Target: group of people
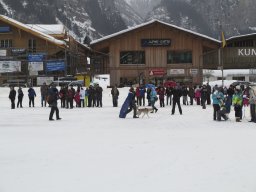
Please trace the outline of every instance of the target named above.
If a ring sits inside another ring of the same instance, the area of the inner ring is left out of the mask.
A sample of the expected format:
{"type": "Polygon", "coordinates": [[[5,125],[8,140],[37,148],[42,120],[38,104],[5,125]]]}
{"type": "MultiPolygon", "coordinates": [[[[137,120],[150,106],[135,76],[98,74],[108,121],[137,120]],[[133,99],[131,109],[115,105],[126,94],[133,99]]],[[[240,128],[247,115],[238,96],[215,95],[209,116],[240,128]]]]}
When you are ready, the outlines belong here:
{"type": "Polygon", "coordinates": [[[168,87],[166,88],[162,86],[160,86],[156,88],[152,85],[147,88],[141,85],[142,86],[137,87],[135,92],[133,87],[130,88],[128,96],[132,98],[130,101],[129,107],[126,112],[126,114],[127,114],[133,110],[133,118],[139,118],[136,114],[137,110],[137,106],[135,105],[141,106],[145,106],[145,95],[147,95],[146,97],[148,101],[148,106],[152,106],[152,110],[151,113],[155,113],[159,110],[158,109],[155,105],[158,99],[160,103],[160,107],[165,107],[165,95],[167,98],[167,104],[169,100],[170,106],[172,101],[172,113],[170,114],[174,115],[176,106],[177,104],[179,111],[180,115],[182,115],[182,109],[180,103],[180,98],[182,94],[181,86],[177,85],[176,87],[168,87]]]}
{"type": "Polygon", "coordinates": [[[78,86],[76,91],[73,86],[67,86],[61,87],[60,92],[61,108],[67,108],[73,109],[74,105],[74,101],[75,101],[76,107],[101,107],[103,106],[102,101],[102,96],[103,90],[101,86],[98,84],[93,85],[95,86],[91,85],[87,88],[85,88],[78,86]]]}
{"type": "MultiPolygon", "coordinates": [[[[23,99],[24,95],[23,91],[21,87],[18,88],[17,93],[14,87],[12,85],[10,88],[9,98],[11,102],[11,109],[15,109],[15,105],[16,93],[18,96],[17,108],[23,108],[23,99]]],[[[34,105],[34,100],[36,96],[36,92],[35,91],[33,88],[34,87],[29,87],[28,92],[29,103],[29,107],[34,107],[35,103],[34,105]]]]}
{"type": "Polygon", "coordinates": [[[191,86],[187,87],[186,85],[181,86],[178,84],[173,87],[168,87],[160,86],[155,88],[154,86],[146,88],[146,87],[141,85],[135,88],[131,87],[128,93],[133,95],[129,107],[126,112],[127,114],[133,110],[133,117],[137,119],[136,112],[137,108],[135,107],[145,106],[145,97],[148,101],[148,106],[152,106],[152,113],[158,111],[155,105],[158,99],[160,107],[165,107],[165,100],[167,106],[168,104],[172,105],[171,115],[175,114],[175,109],[177,104],[179,112],[182,116],[181,97],[183,105],[193,105],[193,101],[195,101],[197,105],[201,105],[202,109],[206,109],[206,105],[213,105],[213,120],[220,121],[223,119],[228,120],[232,105],[234,107],[236,122],[241,122],[242,118],[242,108],[245,106],[250,106],[250,112],[251,118],[249,122],[256,122],[256,116],[255,112],[256,108],[256,97],[253,89],[248,86],[239,85],[235,86],[230,85],[230,88],[224,87],[219,87],[216,85],[212,88],[208,83],[200,86],[191,86]]]}
{"type": "Polygon", "coordinates": [[[255,103],[256,105],[256,95],[254,90],[249,86],[240,85],[234,86],[230,85],[229,89],[225,87],[224,88],[215,86],[213,89],[212,100],[213,100],[214,116],[213,115],[214,120],[221,120],[221,116],[225,120],[229,119],[228,118],[228,114],[229,114],[231,110],[231,106],[233,106],[234,107],[236,122],[241,122],[241,121],[243,117],[243,111],[242,109],[247,106],[250,106],[250,114],[251,118],[249,122],[253,122],[256,123],[256,117],[255,112],[256,108],[255,103]]]}
{"type": "MultiPolygon", "coordinates": [[[[53,119],[54,111],[56,114],[56,120],[61,120],[61,118],[59,116],[59,111],[57,103],[58,103],[59,96],[59,92],[55,85],[48,87],[45,82],[41,87],[40,89],[41,91],[41,105],[46,107],[46,103],[47,101],[51,109],[49,117],[50,122],[51,121],[55,120],[53,119]]],[[[29,106],[30,107],[35,107],[35,101],[36,93],[33,87],[31,85],[28,90],[29,106]]],[[[16,92],[15,88],[11,86],[10,89],[9,98],[11,102],[11,109],[15,109],[15,106],[16,92]]],[[[21,87],[19,87],[18,90],[18,97],[17,108],[23,108],[22,103],[24,95],[23,91],[21,87]]]]}
{"type": "MultiPolygon", "coordinates": [[[[73,86],[69,86],[61,87],[60,91],[56,88],[57,87],[53,84],[49,86],[45,83],[40,87],[41,99],[41,107],[46,107],[48,103],[49,107],[51,107],[51,111],[49,117],[50,121],[54,120],[53,117],[54,112],[56,112],[56,120],[60,120],[59,114],[59,110],[57,104],[60,98],[62,108],[68,108],[73,109],[75,100],[76,107],[102,107],[102,96],[103,88],[97,84],[93,85],[95,86],[90,85],[89,88],[83,89],[85,88],[77,86],[77,90],[74,89],[73,86]]],[[[19,87],[16,93],[15,87],[10,87],[9,98],[11,102],[11,109],[15,109],[15,104],[16,96],[18,91],[18,97],[17,108],[23,108],[23,100],[24,94],[22,89],[23,88],[19,87]]],[[[36,93],[33,87],[31,85],[28,90],[29,107],[35,107],[35,101],[36,93]]]]}
{"type": "MultiPolygon", "coordinates": [[[[152,108],[151,113],[156,113],[158,109],[155,104],[158,100],[160,107],[164,107],[168,104],[172,106],[171,114],[174,115],[176,106],[177,104],[180,115],[182,115],[181,98],[183,105],[192,105],[195,100],[197,105],[201,105],[202,109],[206,109],[206,105],[213,105],[213,120],[221,121],[221,119],[228,120],[232,105],[234,108],[236,121],[240,122],[243,114],[242,110],[245,105],[250,106],[251,122],[256,122],[255,106],[256,100],[254,91],[248,86],[230,86],[229,88],[223,87],[219,87],[216,85],[212,88],[208,84],[200,86],[181,86],[178,84],[174,87],[165,87],[161,85],[158,87],[152,86],[146,87],[142,85],[135,88],[131,87],[128,94],[132,98],[129,104],[129,107],[126,112],[126,115],[133,110],[133,117],[138,118],[137,113],[136,115],[137,106],[146,106],[145,99],[149,100],[146,104],[152,108]]],[[[41,97],[41,106],[46,107],[48,103],[51,108],[51,111],[49,116],[49,120],[53,120],[53,115],[55,111],[57,120],[61,119],[59,116],[59,111],[57,105],[57,100],[60,99],[62,108],[71,108],[75,107],[73,101],[75,101],[77,107],[102,107],[102,95],[103,89],[97,84],[88,86],[88,88],[78,87],[76,91],[72,86],[61,87],[59,92],[55,85],[49,86],[45,83],[40,87],[41,97]],[[49,100],[50,96],[53,98],[51,102],[49,100]]],[[[22,108],[24,104],[22,103],[24,95],[23,91],[21,87],[18,88],[17,93],[14,87],[10,87],[9,98],[11,102],[11,109],[15,109],[15,106],[22,108]],[[16,93],[19,101],[15,105],[16,93]]],[[[118,107],[119,91],[116,84],[111,90],[113,107],[118,107]]],[[[35,102],[36,92],[31,85],[28,90],[29,107],[35,107],[35,102]]]]}

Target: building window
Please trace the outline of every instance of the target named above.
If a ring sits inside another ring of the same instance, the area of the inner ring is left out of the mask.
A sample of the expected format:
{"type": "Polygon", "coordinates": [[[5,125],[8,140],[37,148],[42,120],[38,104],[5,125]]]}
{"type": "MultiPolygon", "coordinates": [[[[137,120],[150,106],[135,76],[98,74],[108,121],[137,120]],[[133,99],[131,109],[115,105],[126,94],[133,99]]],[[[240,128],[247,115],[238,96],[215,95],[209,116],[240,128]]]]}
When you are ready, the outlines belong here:
{"type": "Polygon", "coordinates": [[[253,40],[251,39],[247,40],[239,41],[234,42],[234,46],[237,47],[253,47],[254,45],[253,40]]]}
{"type": "Polygon", "coordinates": [[[29,53],[30,52],[36,52],[36,40],[34,39],[29,39],[28,44],[29,53]]]}
{"type": "Polygon", "coordinates": [[[1,40],[0,43],[0,47],[3,48],[8,48],[12,47],[12,40],[11,39],[7,39],[5,40],[1,40]]]}
{"type": "Polygon", "coordinates": [[[167,54],[167,63],[169,64],[186,63],[192,63],[192,51],[168,51],[167,54]]]}
{"type": "Polygon", "coordinates": [[[124,51],[120,52],[120,64],[145,64],[145,52],[143,51],[124,51]]]}

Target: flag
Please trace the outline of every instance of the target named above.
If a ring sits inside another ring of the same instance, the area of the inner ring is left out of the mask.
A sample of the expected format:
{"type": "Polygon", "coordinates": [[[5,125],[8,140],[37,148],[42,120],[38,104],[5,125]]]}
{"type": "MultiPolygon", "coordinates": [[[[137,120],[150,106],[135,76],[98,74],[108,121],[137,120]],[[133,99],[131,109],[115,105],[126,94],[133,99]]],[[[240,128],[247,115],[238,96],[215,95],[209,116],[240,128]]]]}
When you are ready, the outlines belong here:
{"type": "Polygon", "coordinates": [[[226,45],[226,38],[225,40],[224,32],[221,33],[222,44],[222,48],[224,48],[226,45]]]}

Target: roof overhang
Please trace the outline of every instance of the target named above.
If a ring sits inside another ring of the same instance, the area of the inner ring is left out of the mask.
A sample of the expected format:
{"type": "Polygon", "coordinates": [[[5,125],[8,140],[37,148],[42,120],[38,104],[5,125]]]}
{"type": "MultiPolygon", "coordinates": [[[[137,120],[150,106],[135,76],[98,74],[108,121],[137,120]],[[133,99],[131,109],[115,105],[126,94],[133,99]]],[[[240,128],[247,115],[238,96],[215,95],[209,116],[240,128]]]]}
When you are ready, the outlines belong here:
{"type": "Polygon", "coordinates": [[[43,39],[44,40],[62,48],[66,48],[67,45],[66,44],[64,41],[59,40],[36,29],[31,26],[27,25],[13,19],[3,15],[0,15],[0,20],[18,28],[22,30],[32,34],[39,38],[43,39]]]}
{"type": "Polygon", "coordinates": [[[183,28],[179,27],[178,26],[167,23],[157,20],[151,20],[151,21],[138,25],[128,29],[123,30],[118,32],[104,37],[93,41],[92,40],[91,45],[96,44],[103,41],[110,39],[123,34],[145,26],[149,25],[153,23],[160,23],[167,26],[174,28],[181,31],[186,32],[199,37],[212,41],[218,44],[222,42],[218,40],[202,34],[183,28]]]}

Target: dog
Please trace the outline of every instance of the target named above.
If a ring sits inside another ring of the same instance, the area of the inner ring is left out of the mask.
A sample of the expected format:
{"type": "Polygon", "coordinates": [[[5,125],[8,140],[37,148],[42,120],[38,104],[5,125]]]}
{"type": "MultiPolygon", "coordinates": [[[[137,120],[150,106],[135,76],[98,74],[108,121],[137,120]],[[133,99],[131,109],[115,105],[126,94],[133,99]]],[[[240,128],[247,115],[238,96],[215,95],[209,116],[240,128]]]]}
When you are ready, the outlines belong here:
{"type": "Polygon", "coordinates": [[[149,117],[148,113],[151,112],[153,112],[153,109],[151,108],[137,108],[137,115],[140,116],[143,112],[142,118],[146,115],[149,117]]]}

